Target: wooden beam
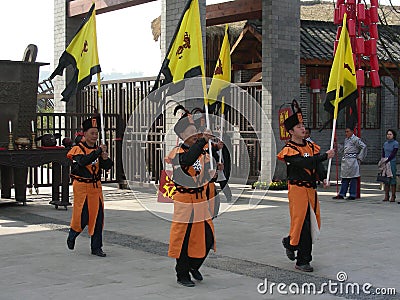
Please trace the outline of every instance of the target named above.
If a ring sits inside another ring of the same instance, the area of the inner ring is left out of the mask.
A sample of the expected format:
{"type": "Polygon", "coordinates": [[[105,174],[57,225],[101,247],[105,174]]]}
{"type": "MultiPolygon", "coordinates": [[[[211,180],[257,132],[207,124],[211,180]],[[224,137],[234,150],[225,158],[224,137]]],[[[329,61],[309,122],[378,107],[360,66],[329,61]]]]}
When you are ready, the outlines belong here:
{"type": "Polygon", "coordinates": [[[331,66],[333,62],[332,60],[318,59],[317,58],[311,59],[307,59],[301,58],[300,60],[300,64],[304,65],[313,66],[331,66]]]}
{"type": "MultiPolygon", "coordinates": [[[[113,11],[124,8],[138,5],[150,2],[157,1],[155,0],[94,0],[96,10],[96,14],[99,14],[108,12],[113,11]]],[[[75,0],[68,2],[68,17],[72,17],[84,15],[88,12],[92,4],[93,0],[75,0]]]]}
{"type": "Polygon", "coordinates": [[[262,79],[262,72],[260,72],[258,73],[251,78],[249,82],[256,82],[262,79]]]}
{"type": "Polygon", "coordinates": [[[230,54],[232,55],[243,38],[248,30],[248,26],[245,27],[247,28],[244,28],[237,39],[235,43],[231,48],[230,54]]]}
{"type": "Polygon", "coordinates": [[[261,69],[262,65],[261,61],[256,63],[246,64],[233,64],[232,67],[232,71],[241,70],[246,70],[261,69]]]}
{"type": "Polygon", "coordinates": [[[235,22],[243,20],[256,19],[262,19],[262,0],[237,0],[228,2],[211,5],[206,6],[206,26],[210,26],[228,23],[235,22]]]}

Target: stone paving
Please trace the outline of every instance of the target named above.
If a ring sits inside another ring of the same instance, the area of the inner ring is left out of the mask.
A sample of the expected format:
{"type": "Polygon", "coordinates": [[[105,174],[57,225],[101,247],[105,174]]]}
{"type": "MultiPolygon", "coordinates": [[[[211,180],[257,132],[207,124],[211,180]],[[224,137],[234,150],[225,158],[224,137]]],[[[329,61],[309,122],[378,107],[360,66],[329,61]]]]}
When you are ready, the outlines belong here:
{"type": "Polygon", "coordinates": [[[362,198],[357,200],[332,200],[337,191],[335,185],[325,190],[319,189],[322,218],[321,235],[313,250],[314,274],[301,273],[293,268],[293,263],[287,259],[281,244],[281,238],[288,233],[289,221],[286,191],[254,191],[248,186],[232,185],[234,195],[238,198],[232,206],[222,202],[221,214],[215,221],[218,252],[210,254],[201,270],[205,281],[196,284],[196,288],[185,288],[177,285],[174,270],[175,261],[167,256],[170,223],[167,219],[172,211],[172,204],[157,203],[155,189],[146,187],[134,187],[133,191],[116,189],[113,185],[104,186],[105,206],[104,250],[108,255],[104,259],[90,255],[90,240],[85,231],[77,240],[75,251],[68,251],[65,241],[72,209],[56,209],[48,203],[51,197],[49,189],[39,189],[39,195],[28,196],[27,207],[5,202],[0,207],[0,299],[71,299],[77,297],[87,299],[230,299],[310,299],[311,295],[292,295],[297,286],[314,284],[317,289],[331,283],[331,293],[326,286],[325,293],[311,297],[325,299],[398,299],[398,295],[376,295],[377,288],[393,288],[400,291],[400,257],[397,253],[400,244],[398,230],[400,205],[396,203],[382,203],[382,192],[377,183],[371,181],[362,183],[362,198]],[[371,294],[346,292],[345,288],[351,288],[349,283],[355,283],[368,289],[371,294]],[[270,284],[281,284],[283,293],[270,284]],[[338,277],[348,276],[346,281],[338,281],[338,277]],[[339,292],[334,293],[335,284],[339,292]]]}

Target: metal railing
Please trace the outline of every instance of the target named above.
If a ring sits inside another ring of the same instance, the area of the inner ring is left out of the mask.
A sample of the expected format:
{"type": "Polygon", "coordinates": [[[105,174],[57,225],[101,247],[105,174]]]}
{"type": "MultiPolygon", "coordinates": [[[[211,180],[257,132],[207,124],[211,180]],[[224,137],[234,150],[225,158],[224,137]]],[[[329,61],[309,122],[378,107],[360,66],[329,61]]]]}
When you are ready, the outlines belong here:
{"type": "MultiPolygon", "coordinates": [[[[81,130],[82,121],[94,115],[87,113],[37,113],[37,137],[47,133],[60,133],[62,137],[58,138],[57,145],[62,145],[62,140],[67,137],[71,138],[73,142],[75,138],[75,134],[81,130]]],[[[108,171],[103,171],[102,178],[102,182],[120,182],[122,175],[121,150],[122,136],[120,115],[115,114],[105,114],[104,117],[106,141],[108,145],[110,158],[113,160],[114,166],[108,171]]],[[[30,187],[51,186],[51,164],[46,164],[36,168],[29,168],[28,185],[30,187]]]]}
{"type": "MultiPolygon", "coordinates": [[[[106,118],[106,133],[107,139],[110,143],[110,154],[114,162],[114,167],[109,174],[104,174],[104,181],[119,182],[126,178],[132,178],[140,182],[154,181],[158,182],[160,172],[163,166],[163,160],[165,145],[163,138],[166,132],[164,115],[160,117],[144,138],[141,124],[132,125],[133,129],[129,131],[129,136],[123,136],[130,117],[134,114],[136,118],[145,124],[151,124],[147,112],[155,108],[151,105],[144,107],[141,111],[135,110],[143,99],[148,95],[155,81],[155,77],[103,81],[101,85],[104,104],[104,114],[106,118]],[[139,153],[139,151],[145,151],[145,159],[131,159],[122,166],[122,156],[132,157],[133,153],[139,153]],[[122,138],[128,143],[126,149],[122,149],[122,138]]],[[[261,83],[238,84],[242,90],[233,89],[231,93],[231,105],[238,109],[227,114],[227,121],[235,128],[235,132],[226,132],[231,136],[233,145],[232,162],[232,177],[241,175],[241,170],[245,167],[250,170],[249,178],[257,178],[261,165],[261,155],[260,144],[256,135],[260,133],[261,128],[253,128],[252,124],[260,124],[261,114],[259,107],[253,105],[256,103],[261,106],[261,83]],[[250,101],[250,97],[257,101],[250,101]],[[247,152],[251,156],[246,158],[247,152]]],[[[97,109],[98,101],[96,84],[90,84],[77,96],[77,107],[79,114],[50,114],[44,113],[38,114],[38,134],[60,132],[63,137],[73,137],[80,126],[82,120],[92,115],[97,109]]]]}

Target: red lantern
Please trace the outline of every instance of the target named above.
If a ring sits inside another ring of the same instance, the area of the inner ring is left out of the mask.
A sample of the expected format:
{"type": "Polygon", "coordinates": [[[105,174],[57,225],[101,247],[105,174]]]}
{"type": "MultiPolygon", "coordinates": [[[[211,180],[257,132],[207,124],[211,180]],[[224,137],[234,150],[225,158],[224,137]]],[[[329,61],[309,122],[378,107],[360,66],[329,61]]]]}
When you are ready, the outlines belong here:
{"type": "Polygon", "coordinates": [[[352,5],[356,4],[355,3],[355,0],[347,0],[347,4],[352,5]]]}
{"type": "Polygon", "coordinates": [[[339,18],[340,22],[342,22],[344,15],[347,11],[347,6],[345,4],[341,4],[339,8],[339,18]]]}
{"type": "Polygon", "coordinates": [[[341,23],[340,18],[340,13],[339,8],[335,8],[334,13],[334,24],[337,25],[341,23]]]}
{"type": "Polygon", "coordinates": [[[310,88],[311,88],[313,93],[319,93],[322,85],[321,84],[321,80],[319,79],[311,79],[310,82],[310,88]]]}
{"type": "Polygon", "coordinates": [[[364,86],[365,84],[365,79],[364,70],[360,69],[356,71],[356,76],[357,86],[364,86]]]}
{"type": "Polygon", "coordinates": [[[337,7],[338,7],[343,4],[344,4],[344,0],[337,0],[337,7]]]}
{"type": "Polygon", "coordinates": [[[336,40],[339,40],[342,28],[342,26],[338,26],[336,36],[336,40]]]}
{"type": "Polygon", "coordinates": [[[370,12],[370,19],[371,23],[377,23],[379,21],[378,12],[377,6],[371,6],[369,10],[370,12]]]}
{"type": "Polygon", "coordinates": [[[371,24],[370,17],[370,13],[369,9],[366,9],[365,12],[365,20],[362,22],[367,26],[369,26],[371,24]]]}
{"type": "Polygon", "coordinates": [[[379,65],[377,55],[375,54],[376,55],[371,55],[370,58],[370,62],[371,70],[375,70],[378,71],[379,69],[379,65]]]}
{"type": "Polygon", "coordinates": [[[357,16],[359,21],[364,21],[365,19],[365,5],[363,4],[357,4],[357,16]]]}
{"type": "Polygon", "coordinates": [[[379,87],[380,85],[380,81],[379,74],[377,70],[372,70],[371,72],[370,70],[370,75],[371,83],[372,87],[379,87]]]}
{"type": "Polygon", "coordinates": [[[348,30],[349,34],[349,36],[355,36],[355,20],[353,19],[349,19],[347,23],[348,30]]]}
{"type": "Polygon", "coordinates": [[[371,6],[379,7],[377,6],[379,6],[378,1],[379,0],[370,0],[371,6]]]}
{"type": "Polygon", "coordinates": [[[374,23],[369,25],[370,37],[376,39],[378,39],[378,32],[377,25],[378,24],[374,23]]]}
{"type": "Polygon", "coordinates": [[[377,44],[376,39],[372,38],[369,40],[370,46],[370,55],[378,54],[377,53],[377,44]]]}
{"type": "Polygon", "coordinates": [[[364,54],[365,49],[364,46],[364,38],[362,37],[357,37],[356,40],[356,53],[359,54],[364,54]]]}
{"type": "Polygon", "coordinates": [[[338,44],[338,40],[335,40],[334,43],[334,48],[333,57],[335,55],[338,44]]]}

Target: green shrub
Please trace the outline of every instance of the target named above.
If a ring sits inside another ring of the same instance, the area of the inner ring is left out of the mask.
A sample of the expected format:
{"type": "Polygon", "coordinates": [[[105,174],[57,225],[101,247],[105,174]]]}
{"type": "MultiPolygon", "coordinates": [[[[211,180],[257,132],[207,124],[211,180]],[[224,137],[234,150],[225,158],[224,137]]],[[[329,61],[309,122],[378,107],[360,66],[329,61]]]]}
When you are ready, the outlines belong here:
{"type": "Polygon", "coordinates": [[[286,190],[287,188],[287,182],[286,180],[282,180],[280,181],[273,181],[268,184],[267,182],[263,181],[258,181],[254,182],[252,186],[256,189],[260,189],[279,190],[286,190]]]}

